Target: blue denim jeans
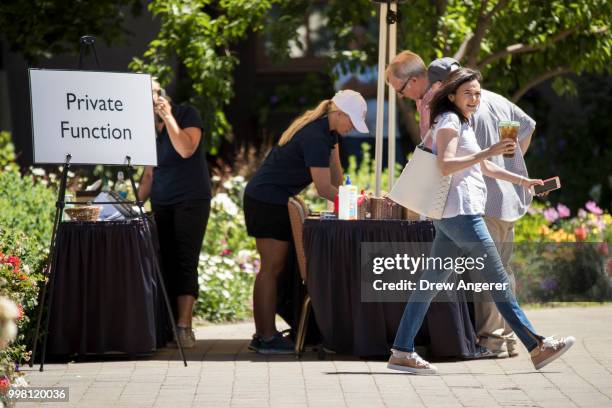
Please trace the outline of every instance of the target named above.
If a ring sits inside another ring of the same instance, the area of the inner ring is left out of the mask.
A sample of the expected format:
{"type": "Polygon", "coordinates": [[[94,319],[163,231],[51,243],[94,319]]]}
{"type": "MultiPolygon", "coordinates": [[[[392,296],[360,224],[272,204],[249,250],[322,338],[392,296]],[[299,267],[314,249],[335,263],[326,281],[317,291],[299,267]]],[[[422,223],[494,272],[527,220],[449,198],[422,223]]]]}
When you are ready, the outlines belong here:
{"type": "MultiPolygon", "coordinates": [[[[481,215],[460,215],[453,217],[434,221],[436,232],[430,256],[444,258],[452,254],[456,256],[459,252],[472,258],[485,257],[484,268],[480,273],[484,282],[490,283],[510,283],[494,242],[491,237],[481,215]]],[[[415,291],[406,305],[394,342],[393,349],[406,352],[414,351],[414,339],[423,321],[432,300],[438,292],[436,289],[415,291]]],[[[490,291],[491,295],[500,313],[529,352],[538,346],[538,339],[544,338],[536,334],[534,329],[519,305],[508,284],[506,291],[490,291]]],[[[453,270],[443,270],[429,269],[424,271],[420,279],[431,283],[446,282],[454,272],[453,270]]]]}

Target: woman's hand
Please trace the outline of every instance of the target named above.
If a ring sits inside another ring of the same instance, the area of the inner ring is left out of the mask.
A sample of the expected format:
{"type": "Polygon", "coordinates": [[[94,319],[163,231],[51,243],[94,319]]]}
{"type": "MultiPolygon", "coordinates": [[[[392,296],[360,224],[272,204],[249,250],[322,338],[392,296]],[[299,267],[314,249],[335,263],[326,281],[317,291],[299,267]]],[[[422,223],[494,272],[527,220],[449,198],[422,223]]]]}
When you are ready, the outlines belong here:
{"type": "Polygon", "coordinates": [[[539,179],[532,179],[524,177],[522,177],[520,182],[519,184],[523,187],[529,189],[534,186],[537,185],[542,185],[544,184],[543,180],[539,179]]]}
{"type": "Polygon", "coordinates": [[[172,117],[172,110],[171,105],[168,100],[160,96],[157,100],[157,103],[154,104],[154,108],[155,112],[164,122],[171,117],[172,117]]]}
{"type": "Polygon", "coordinates": [[[487,149],[486,149],[488,153],[488,157],[490,157],[505,154],[514,154],[516,147],[516,142],[511,139],[506,138],[497,143],[492,145],[487,149]]]}

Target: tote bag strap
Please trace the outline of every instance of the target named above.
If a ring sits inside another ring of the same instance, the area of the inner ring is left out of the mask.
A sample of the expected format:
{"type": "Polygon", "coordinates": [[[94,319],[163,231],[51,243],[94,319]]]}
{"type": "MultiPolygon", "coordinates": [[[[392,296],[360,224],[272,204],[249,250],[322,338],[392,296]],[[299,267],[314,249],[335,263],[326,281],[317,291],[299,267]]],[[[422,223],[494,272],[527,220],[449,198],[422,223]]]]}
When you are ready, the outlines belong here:
{"type": "Polygon", "coordinates": [[[432,141],[432,146],[428,147],[427,144],[428,139],[433,139],[433,134],[433,132],[431,128],[429,128],[425,136],[420,143],[419,143],[417,147],[422,149],[425,148],[429,148],[433,153],[433,140],[432,141]]]}
{"type": "MultiPolygon", "coordinates": [[[[426,144],[428,139],[432,138],[432,145],[430,148],[433,153],[433,137],[435,130],[436,129],[429,128],[425,136],[422,140],[418,145],[419,148],[427,147],[426,144]]],[[[463,133],[463,126],[461,126],[458,133],[458,137],[461,137],[463,133]]]]}

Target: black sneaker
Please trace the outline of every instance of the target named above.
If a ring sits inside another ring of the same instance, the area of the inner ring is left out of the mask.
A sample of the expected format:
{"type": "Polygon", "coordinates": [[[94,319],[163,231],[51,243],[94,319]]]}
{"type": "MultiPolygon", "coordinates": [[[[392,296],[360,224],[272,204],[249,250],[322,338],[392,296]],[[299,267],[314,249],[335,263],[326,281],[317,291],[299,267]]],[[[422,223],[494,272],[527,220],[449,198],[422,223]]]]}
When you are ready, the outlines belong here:
{"type": "Polygon", "coordinates": [[[282,333],[276,333],[272,339],[267,341],[261,338],[257,352],[261,354],[293,354],[295,351],[295,345],[288,337],[284,337],[282,333]]]}
{"type": "Polygon", "coordinates": [[[261,343],[262,340],[260,336],[256,334],[253,334],[252,338],[248,346],[248,349],[256,352],[259,350],[261,343]]]}

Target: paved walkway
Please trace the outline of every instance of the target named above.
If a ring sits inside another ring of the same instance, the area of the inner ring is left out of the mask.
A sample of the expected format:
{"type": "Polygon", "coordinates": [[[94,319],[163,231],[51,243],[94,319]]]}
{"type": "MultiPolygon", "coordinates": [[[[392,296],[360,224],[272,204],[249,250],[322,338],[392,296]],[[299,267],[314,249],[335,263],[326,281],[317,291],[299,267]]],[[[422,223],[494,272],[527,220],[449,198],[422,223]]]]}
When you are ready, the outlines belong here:
{"type": "MultiPolygon", "coordinates": [[[[437,363],[441,375],[430,377],[396,374],[386,368],[386,361],[368,361],[342,356],[333,356],[320,362],[314,352],[306,353],[300,361],[291,356],[260,357],[246,349],[252,330],[252,323],[204,327],[197,330],[198,346],[188,352],[188,367],[184,369],[175,352],[164,350],[147,360],[61,364],[47,365],[44,374],[32,369],[27,374],[33,386],[70,386],[70,404],[51,403],[44,406],[105,407],[306,407],[605,407],[612,407],[612,306],[605,307],[528,310],[528,315],[537,329],[546,334],[574,334],[578,342],[570,352],[540,372],[534,370],[524,350],[516,359],[437,363]]],[[[20,403],[19,407],[41,406],[33,403],[20,403]]]]}

